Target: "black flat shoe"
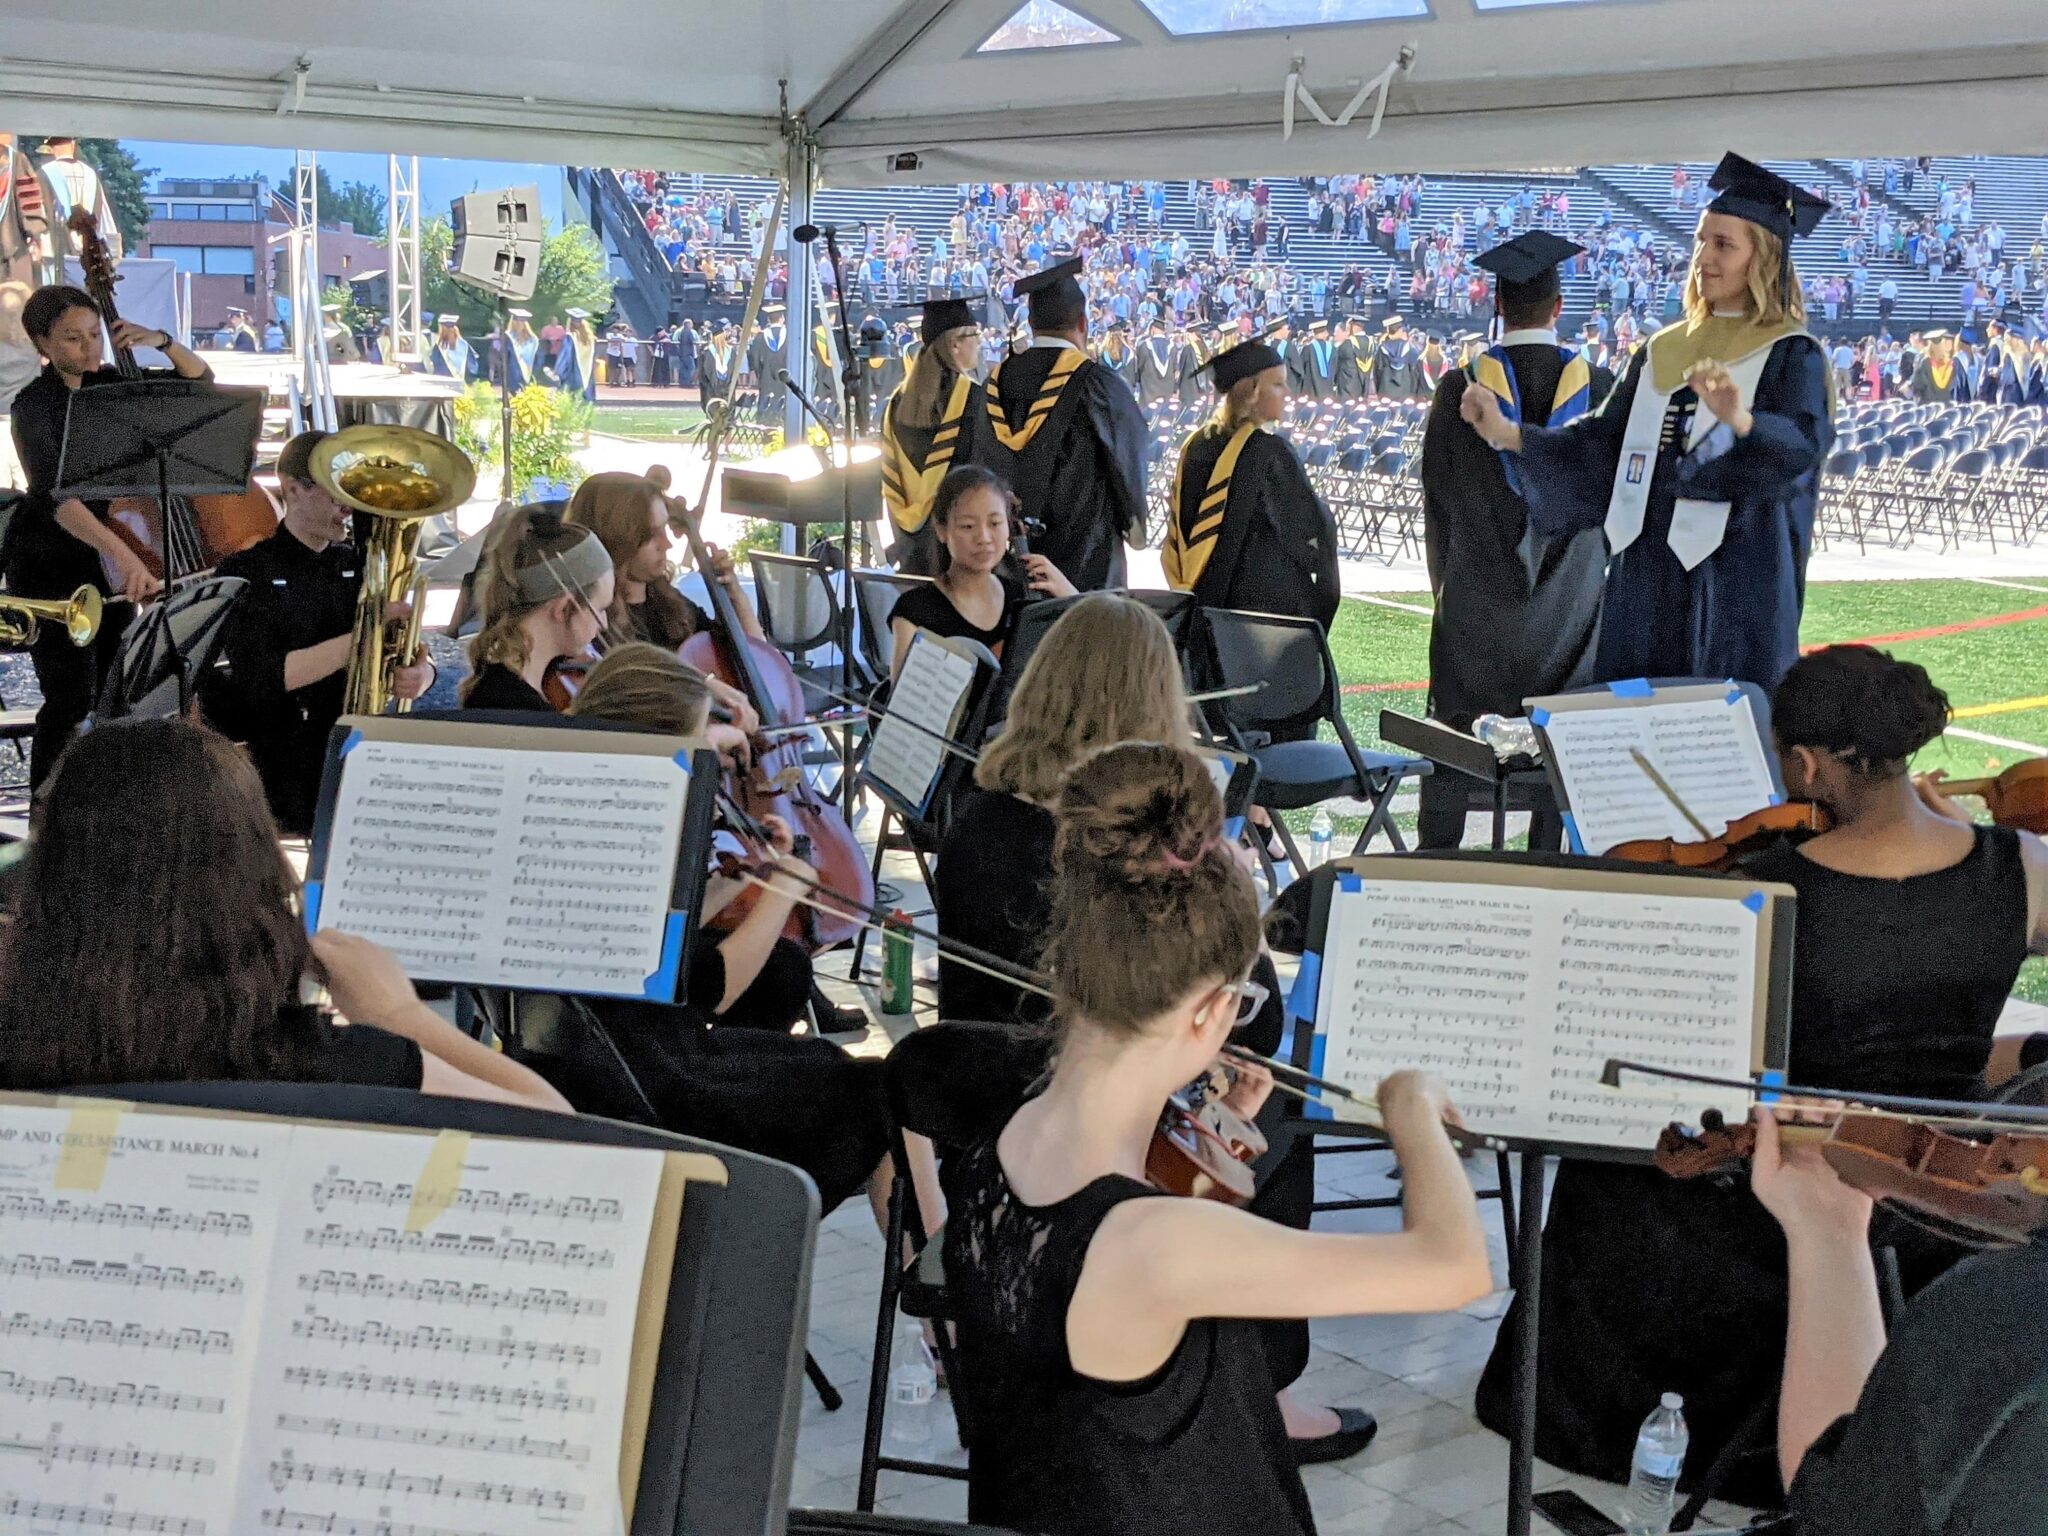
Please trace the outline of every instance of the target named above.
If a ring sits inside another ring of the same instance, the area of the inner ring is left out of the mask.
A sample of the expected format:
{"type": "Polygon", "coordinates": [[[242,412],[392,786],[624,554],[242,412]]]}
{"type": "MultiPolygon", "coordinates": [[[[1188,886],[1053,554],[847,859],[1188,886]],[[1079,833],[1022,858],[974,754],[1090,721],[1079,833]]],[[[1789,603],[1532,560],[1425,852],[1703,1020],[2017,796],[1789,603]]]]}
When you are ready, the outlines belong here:
{"type": "Polygon", "coordinates": [[[1359,1409],[1340,1407],[1335,1409],[1340,1421],[1337,1430],[1324,1436],[1290,1440],[1297,1466],[1301,1466],[1340,1461],[1362,1452],[1376,1436],[1378,1425],[1372,1414],[1359,1409]]]}

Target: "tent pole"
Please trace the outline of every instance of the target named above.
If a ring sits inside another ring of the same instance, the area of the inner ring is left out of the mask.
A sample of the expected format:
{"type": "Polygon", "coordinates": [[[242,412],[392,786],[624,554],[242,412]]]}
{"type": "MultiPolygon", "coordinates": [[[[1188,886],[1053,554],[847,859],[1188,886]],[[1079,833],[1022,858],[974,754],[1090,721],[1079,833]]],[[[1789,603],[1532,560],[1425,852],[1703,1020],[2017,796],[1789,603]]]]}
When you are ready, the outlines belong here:
{"type": "MultiPolygon", "coordinates": [[[[812,337],[817,318],[814,310],[813,249],[809,244],[786,239],[788,267],[785,298],[787,331],[786,364],[792,379],[814,400],[824,398],[814,374],[812,337]]],[[[786,136],[785,184],[787,191],[787,216],[783,228],[792,230],[812,222],[812,202],[816,186],[817,150],[801,120],[791,119],[786,136]]],[[[806,440],[806,419],[803,407],[792,392],[785,397],[784,444],[793,448],[806,440]]],[[[793,525],[785,536],[793,540],[795,532],[793,525]]]]}

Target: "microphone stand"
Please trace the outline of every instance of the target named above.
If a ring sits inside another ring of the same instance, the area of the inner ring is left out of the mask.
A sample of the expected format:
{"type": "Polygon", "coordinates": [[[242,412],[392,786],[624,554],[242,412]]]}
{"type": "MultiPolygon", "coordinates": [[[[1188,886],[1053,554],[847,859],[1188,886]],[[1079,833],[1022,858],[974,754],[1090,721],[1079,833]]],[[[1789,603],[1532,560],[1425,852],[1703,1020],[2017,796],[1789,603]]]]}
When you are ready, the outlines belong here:
{"type": "MultiPolygon", "coordinates": [[[[821,231],[833,273],[837,305],[836,325],[842,352],[841,380],[843,403],[845,461],[842,469],[843,535],[841,552],[842,600],[838,641],[841,652],[841,689],[848,694],[854,693],[853,651],[855,590],[853,580],[853,544],[855,533],[851,476],[855,438],[867,430],[865,403],[859,384],[860,361],[853,347],[842,258],[834,229],[828,226],[821,231]]],[[[842,796],[843,812],[849,827],[854,823],[856,793],[852,733],[849,729],[841,737],[842,796]]]]}

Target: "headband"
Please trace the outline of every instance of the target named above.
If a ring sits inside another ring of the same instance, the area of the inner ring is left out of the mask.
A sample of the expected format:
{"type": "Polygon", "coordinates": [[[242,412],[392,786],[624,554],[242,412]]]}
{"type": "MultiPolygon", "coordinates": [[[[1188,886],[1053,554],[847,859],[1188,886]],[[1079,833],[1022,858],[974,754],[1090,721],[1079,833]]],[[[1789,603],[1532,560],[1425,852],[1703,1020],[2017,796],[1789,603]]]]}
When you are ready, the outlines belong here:
{"type": "Polygon", "coordinates": [[[614,569],[611,556],[595,533],[585,527],[578,542],[560,551],[545,551],[536,562],[517,571],[516,584],[519,596],[523,602],[538,604],[566,595],[582,596],[597,580],[614,569]]]}

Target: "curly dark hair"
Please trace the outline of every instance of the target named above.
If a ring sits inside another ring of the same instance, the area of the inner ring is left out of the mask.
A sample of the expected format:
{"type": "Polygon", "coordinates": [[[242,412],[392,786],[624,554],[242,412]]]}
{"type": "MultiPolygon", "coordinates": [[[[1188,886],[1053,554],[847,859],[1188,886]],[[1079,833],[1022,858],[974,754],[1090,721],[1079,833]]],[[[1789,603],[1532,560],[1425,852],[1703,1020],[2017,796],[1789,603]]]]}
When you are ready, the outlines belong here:
{"type": "Polygon", "coordinates": [[[1944,732],[1950,717],[1950,701],[1922,666],[1865,645],[1835,645],[1812,653],[1795,663],[1773,693],[1772,725],[1781,754],[1802,746],[1834,756],[1866,776],[1893,777],[1904,772],[1913,755],[1944,732]]]}
{"type": "Polygon", "coordinates": [[[297,891],[257,774],[242,750],[203,727],[175,719],[102,724],[68,746],[36,807],[32,837],[0,952],[0,1082],[23,1091],[108,1082],[298,1079],[311,1071],[306,1042],[279,1024],[281,1010],[293,1009],[310,945],[296,906],[297,891]]]}

